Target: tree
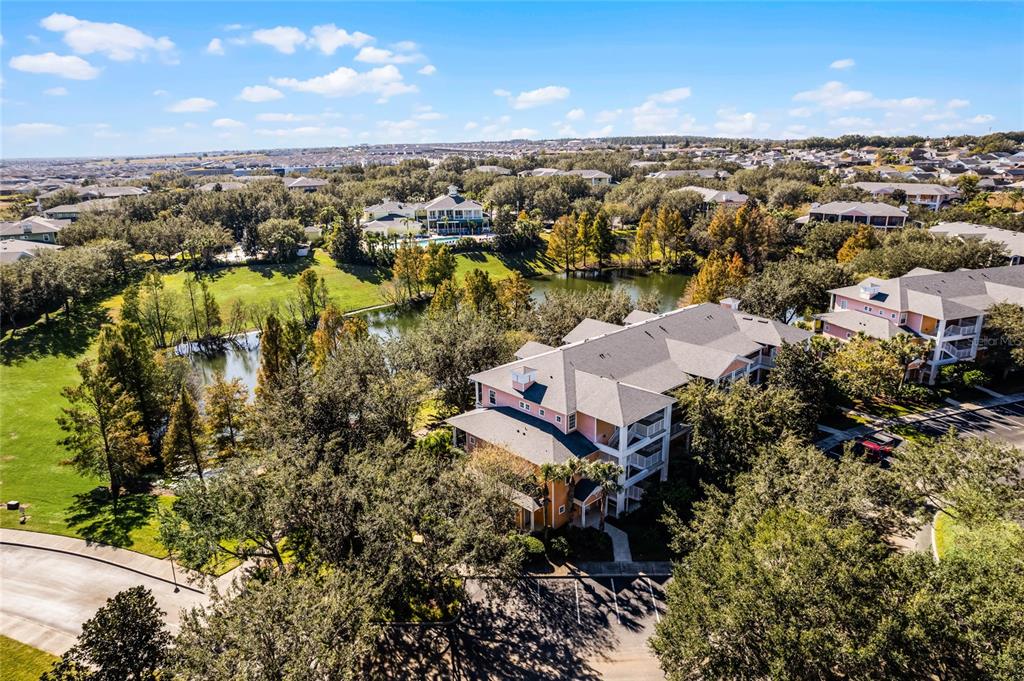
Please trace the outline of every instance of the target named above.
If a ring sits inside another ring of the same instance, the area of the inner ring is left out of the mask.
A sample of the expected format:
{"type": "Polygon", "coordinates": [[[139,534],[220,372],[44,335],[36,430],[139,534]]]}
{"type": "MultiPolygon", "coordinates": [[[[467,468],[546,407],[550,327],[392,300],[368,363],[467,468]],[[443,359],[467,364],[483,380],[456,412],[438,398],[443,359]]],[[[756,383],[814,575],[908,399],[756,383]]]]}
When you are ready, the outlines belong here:
{"type": "Polygon", "coordinates": [[[685,224],[680,212],[664,205],[659,209],[655,226],[654,236],[662,255],[662,268],[669,268],[675,265],[678,253],[682,250],[682,246],[685,235],[685,224]]]}
{"type": "Polygon", "coordinates": [[[588,255],[597,253],[599,237],[596,230],[596,223],[593,221],[588,213],[584,212],[579,215],[577,219],[577,241],[579,245],[578,251],[581,258],[583,268],[587,269],[587,259],[588,255]]]}
{"type": "Polygon", "coordinates": [[[212,382],[206,387],[204,395],[205,421],[208,436],[212,441],[216,452],[223,457],[232,456],[238,453],[240,435],[248,418],[248,390],[238,377],[228,382],[222,372],[217,372],[212,382]]]}
{"type": "Polygon", "coordinates": [[[600,530],[604,531],[607,512],[608,498],[624,489],[621,482],[624,472],[621,466],[613,462],[597,461],[587,466],[585,476],[595,482],[601,490],[600,530]]]}
{"type": "Polygon", "coordinates": [[[161,275],[155,270],[150,270],[142,280],[139,307],[139,312],[144,325],[157,348],[163,348],[173,341],[173,336],[178,328],[178,320],[177,311],[178,303],[175,295],[166,289],[161,275]]]}
{"type": "Polygon", "coordinates": [[[499,281],[497,288],[497,298],[501,306],[513,316],[517,316],[529,310],[532,304],[532,287],[519,271],[513,270],[507,277],[499,281]]]}
{"type": "Polygon", "coordinates": [[[306,269],[300,275],[297,282],[297,301],[299,314],[304,324],[311,325],[320,317],[321,313],[328,305],[329,297],[325,278],[321,276],[313,269],[306,269]]]}
{"type": "Polygon", "coordinates": [[[1024,370],[1024,307],[1018,304],[1008,303],[998,303],[987,310],[984,320],[980,344],[985,350],[982,359],[983,365],[994,373],[1005,378],[1009,373],[1024,370]]]}
{"type": "Polygon", "coordinates": [[[258,234],[259,246],[267,252],[267,258],[273,262],[285,262],[294,258],[300,244],[304,238],[302,227],[298,220],[293,219],[273,218],[260,223],[257,230],[258,234]]]}
{"type": "Polygon", "coordinates": [[[706,259],[697,274],[690,282],[686,296],[688,303],[717,302],[726,297],[732,295],[740,294],[747,278],[747,269],[738,253],[733,253],[728,259],[717,251],[713,251],[706,259]]]}
{"type": "Polygon", "coordinates": [[[430,244],[426,251],[423,264],[422,278],[424,283],[432,288],[435,295],[439,286],[444,282],[453,279],[457,266],[457,262],[455,257],[447,246],[435,242],[430,244]]]}
{"type": "Polygon", "coordinates": [[[810,311],[822,311],[828,308],[830,297],[829,290],[852,284],[850,275],[843,267],[832,261],[809,261],[790,259],[785,261],[768,263],[761,272],[750,277],[744,285],[741,296],[743,310],[751,313],[789,323],[796,317],[810,311]]]}
{"type": "Polygon", "coordinates": [[[554,220],[560,216],[564,215],[569,209],[569,198],[561,188],[556,186],[551,186],[536,193],[533,198],[533,203],[546,220],[554,220]]]}
{"type": "Polygon", "coordinates": [[[139,413],[143,427],[149,438],[154,456],[159,455],[159,440],[167,415],[165,388],[169,380],[164,370],[168,362],[158,364],[141,328],[127,320],[117,324],[103,327],[98,342],[97,357],[104,374],[114,382],[116,389],[128,396],[134,404],[134,409],[139,413]]]}
{"type": "Polygon", "coordinates": [[[497,288],[487,272],[476,268],[466,274],[463,283],[463,302],[471,309],[477,312],[486,312],[492,309],[497,300],[497,288]]]}
{"type": "Polygon", "coordinates": [[[924,504],[950,513],[969,526],[1002,519],[1018,522],[1024,521],[1024,450],[984,438],[962,438],[952,430],[939,438],[926,440],[910,440],[897,451],[893,467],[894,474],[907,490],[924,504]]]}
{"type": "Polygon", "coordinates": [[[857,231],[855,224],[850,222],[809,222],[802,252],[808,257],[815,260],[836,260],[839,252],[843,246],[857,231]]]}
{"type": "Polygon", "coordinates": [[[715,480],[728,484],[736,474],[748,469],[757,450],[761,447],[778,441],[787,433],[803,436],[810,434],[813,424],[810,419],[801,417],[804,406],[794,390],[771,386],[762,389],[744,380],[735,383],[726,389],[719,388],[705,381],[692,381],[675,394],[684,412],[683,421],[692,425],[691,445],[697,459],[715,480]]]}
{"type": "Polygon", "coordinates": [[[149,439],[142,425],[142,420],[133,399],[117,386],[104,365],[86,359],[78,365],[81,384],[65,387],[61,393],[70,403],[70,407],[62,407],[62,415],[58,417],[58,425],[68,435],[58,442],[72,453],[67,463],[84,475],[95,475],[106,479],[115,508],[122,486],[140,473],[143,467],[153,460],[149,452],[149,439]]]}
{"type": "Polygon", "coordinates": [[[422,276],[424,269],[424,250],[412,241],[404,241],[395,252],[395,261],[392,269],[393,281],[397,289],[403,293],[407,301],[421,294],[423,282],[422,276]]]}
{"type": "Polygon", "coordinates": [[[163,458],[165,469],[168,475],[183,475],[195,473],[200,481],[204,480],[205,461],[207,454],[207,444],[206,431],[196,403],[187,385],[183,384],[180,388],[178,398],[171,410],[171,415],[166,434],[163,439],[163,458]]]}
{"type": "Polygon", "coordinates": [[[836,257],[838,262],[843,263],[850,262],[861,253],[864,251],[876,248],[880,245],[880,243],[873,227],[867,224],[862,224],[853,235],[846,240],[838,252],[836,257]]]}
{"type": "Polygon", "coordinates": [[[120,592],[111,598],[85,623],[75,645],[65,653],[53,669],[42,676],[42,681],[156,681],[161,678],[160,671],[168,654],[171,638],[163,619],[165,613],[159,608],[151,591],[140,585],[120,592]]]}
{"type": "Polygon", "coordinates": [[[219,336],[222,322],[219,306],[205,281],[194,275],[185,277],[184,287],[191,314],[192,327],[195,333],[194,340],[199,342],[219,336]]]}
{"type": "Polygon", "coordinates": [[[635,235],[632,254],[635,261],[639,263],[640,267],[645,269],[648,268],[653,260],[654,228],[653,220],[650,209],[646,209],[642,215],[635,235]]]}
{"type": "Polygon", "coordinates": [[[808,420],[800,430],[807,432],[816,425],[835,402],[838,391],[828,366],[820,350],[815,345],[794,344],[784,343],[777,352],[774,365],[768,379],[770,385],[793,391],[804,407],[800,414],[808,420]]]}
{"type": "Polygon", "coordinates": [[[675,567],[673,580],[667,585],[668,606],[651,643],[669,679],[748,678],[804,679],[859,678],[904,678],[914,667],[903,641],[915,634],[902,611],[902,593],[910,579],[900,560],[857,523],[835,528],[822,518],[784,506],[726,530],[722,538],[702,544],[675,567]]]}
{"type": "Polygon", "coordinates": [[[562,216],[555,221],[548,240],[547,255],[563,266],[563,271],[567,273],[574,266],[580,247],[577,228],[570,216],[562,216]]]}
{"type": "Polygon", "coordinates": [[[956,184],[962,198],[965,202],[969,202],[977,196],[980,190],[978,188],[980,177],[974,174],[963,173],[957,180],[956,184]]]}
{"type": "Polygon", "coordinates": [[[906,369],[898,357],[883,344],[862,334],[856,335],[828,360],[828,366],[834,377],[836,384],[852,400],[866,402],[876,398],[894,399],[898,394],[904,378],[906,369]]]}
{"type": "Polygon", "coordinates": [[[599,269],[603,268],[606,261],[614,251],[615,245],[615,239],[611,229],[607,214],[601,209],[594,217],[591,231],[594,235],[593,252],[597,260],[597,265],[599,269]]]}

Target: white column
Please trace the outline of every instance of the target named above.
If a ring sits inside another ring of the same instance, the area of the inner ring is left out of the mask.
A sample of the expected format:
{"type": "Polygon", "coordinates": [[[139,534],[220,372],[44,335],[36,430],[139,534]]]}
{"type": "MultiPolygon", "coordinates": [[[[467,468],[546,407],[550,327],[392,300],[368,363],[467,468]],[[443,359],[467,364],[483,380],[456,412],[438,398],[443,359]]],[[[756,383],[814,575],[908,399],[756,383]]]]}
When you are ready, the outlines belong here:
{"type": "Polygon", "coordinates": [[[616,498],[617,504],[617,514],[625,508],[625,502],[626,494],[625,490],[626,472],[628,468],[628,456],[627,452],[628,440],[628,425],[619,427],[619,464],[622,468],[623,472],[619,478],[619,484],[623,487],[618,493],[616,498]]]}
{"type": "Polygon", "coordinates": [[[660,481],[667,481],[668,469],[669,446],[671,435],[671,422],[672,404],[665,407],[663,411],[664,427],[664,432],[662,438],[662,445],[661,450],[662,462],[660,474],[660,481]]]}
{"type": "Polygon", "coordinates": [[[938,375],[939,366],[937,364],[942,355],[942,346],[944,333],[946,325],[946,320],[939,320],[936,330],[936,344],[933,355],[932,366],[929,375],[928,382],[930,385],[935,383],[938,375]]]}
{"type": "Polygon", "coordinates": [[[971,353],[971,357],[972,359],[976,358],[981,335],[981,329],[983,325],[983,316],[979,315],[975,322],[975,332],[972,338],[971,353]]]}

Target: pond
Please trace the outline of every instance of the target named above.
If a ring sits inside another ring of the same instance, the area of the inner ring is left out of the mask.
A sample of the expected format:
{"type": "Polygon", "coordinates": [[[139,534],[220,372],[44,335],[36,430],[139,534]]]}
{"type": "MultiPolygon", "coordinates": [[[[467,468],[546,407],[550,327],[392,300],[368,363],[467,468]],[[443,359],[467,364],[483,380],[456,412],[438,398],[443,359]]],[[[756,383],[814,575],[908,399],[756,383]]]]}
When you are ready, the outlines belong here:
{"type": "MultiPolygon", "coordinates": [[[[642,295],[654,293],[660,299],[662,312],[674,309],[690,277],[682,274],[661,274],[641,275],[616,271],[604,273],[598,276],[566,276],[562,273],[528,279],[533,288],[533,299],[540,301],[551,291],[586,291],[609,287],[620,287],[626,290],[634,300],[642,295]]],[[[257,332],[250,332],[239,339],[239,343],[214,356],[191,354],[191,361],[199,373],[204,384],[211,383],[216,372],[223,372],[228,380],[239,378],[252,391],[255,387],[259,361],[259,345],[257,332]]],[[[382,337],[400,335],[416,326],[422,312],[413,310],[398,312],[388,309],[364,313],[370,332],[382,337]]]]}

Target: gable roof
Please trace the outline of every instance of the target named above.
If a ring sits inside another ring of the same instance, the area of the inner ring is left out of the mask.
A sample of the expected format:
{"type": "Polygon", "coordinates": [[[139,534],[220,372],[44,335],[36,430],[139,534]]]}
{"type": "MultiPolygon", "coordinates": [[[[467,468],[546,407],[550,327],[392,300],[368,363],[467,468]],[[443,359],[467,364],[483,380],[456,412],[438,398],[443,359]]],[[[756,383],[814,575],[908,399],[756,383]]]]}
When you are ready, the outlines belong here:
{"type": "Polygon", "coordinates": [[[547,463],[560,464],[572,458],[584,458],[597,450],[580,432],[563,433],[551,424],[508,407],[477,408],[476,409],[450,418],[446,422],[478,438],[503,447],[515,454],[539,466],[547,463]]]}
{"type": "Polygon", "coordinates": [[[810,208],[809,214],[825,214],[836,215],[892,217],[908,217],[908,212],[898,207],[883,203],[877,202],[835,201],[810,208]]]}
{"type": "Polygon", "coordinates": [[[816,318],[854,332],[861,332],[873,338],[884,339],[890,339],[896,336],[909,333],[884,317],[869,314],[856,310],[838,310],[817,315],[816,318]]]}
{"type": "Polygon", "coordinates": [[[614,331],[622,329],[622,326],[590,318],[585,318],[567,334],[562,339],[563,343],[572,343],[599,336],[614,331]]]}

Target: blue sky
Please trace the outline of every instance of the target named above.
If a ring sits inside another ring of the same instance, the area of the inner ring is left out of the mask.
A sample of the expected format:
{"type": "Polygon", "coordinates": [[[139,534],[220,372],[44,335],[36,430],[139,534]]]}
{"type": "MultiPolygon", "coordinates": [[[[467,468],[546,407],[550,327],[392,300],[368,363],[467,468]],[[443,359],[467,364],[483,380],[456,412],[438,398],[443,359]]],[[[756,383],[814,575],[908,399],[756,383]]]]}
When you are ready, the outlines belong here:
{"type": "Polygon", "coordinates": [[[778,137],[859,133],[910,134],[980,133],[1024,127],[1024,3],[751,4],[637,3],[395,3],[357,4],[273,2],[87,3],[5,2],[2,27],[2,151],[3,157],[147,154],[188,151],[402,142],[621,135],[662,133],[778,137]]]}

